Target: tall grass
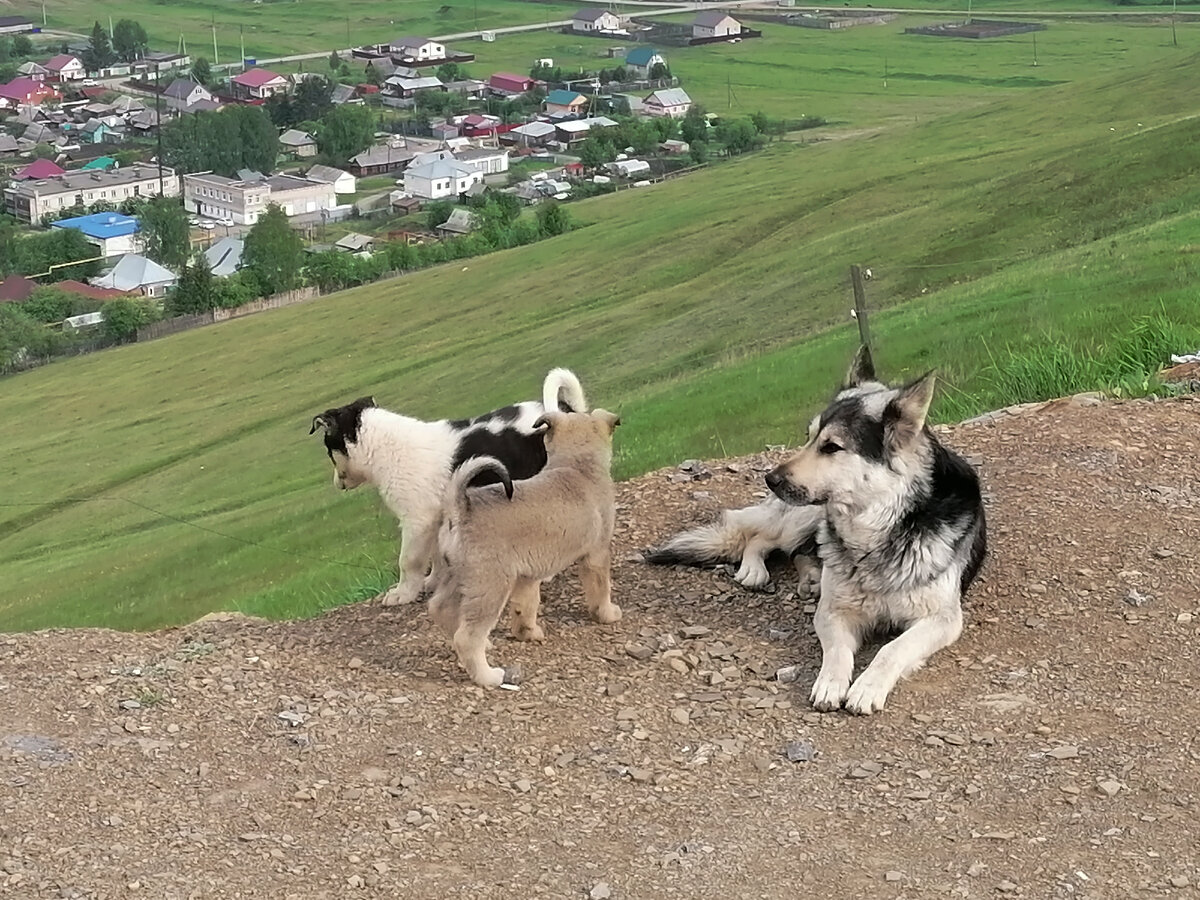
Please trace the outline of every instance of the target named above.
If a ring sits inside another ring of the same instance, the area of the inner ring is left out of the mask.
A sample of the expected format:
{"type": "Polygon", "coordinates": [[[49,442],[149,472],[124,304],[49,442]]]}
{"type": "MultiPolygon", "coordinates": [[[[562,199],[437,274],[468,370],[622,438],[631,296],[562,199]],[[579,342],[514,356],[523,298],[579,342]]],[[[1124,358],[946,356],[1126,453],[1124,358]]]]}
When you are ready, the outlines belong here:
{"type": "Polygon", "coordinates": [[[1156,375],[1173,353],[1183,352],[1200,344],[1200,329],[1172,320],[1163,312],[1137,318],[1128,332],[1109,345],[1091,348],[1062,340],[1049,340],[1033,349],[1008,352],[1006,357],[992,361],[983,378],[984,396],[997,399],[1004,405],[1034,402],[1085,392],[1097,391],[1119,397],[1137,397],[1167,393],[1156,375]]]}

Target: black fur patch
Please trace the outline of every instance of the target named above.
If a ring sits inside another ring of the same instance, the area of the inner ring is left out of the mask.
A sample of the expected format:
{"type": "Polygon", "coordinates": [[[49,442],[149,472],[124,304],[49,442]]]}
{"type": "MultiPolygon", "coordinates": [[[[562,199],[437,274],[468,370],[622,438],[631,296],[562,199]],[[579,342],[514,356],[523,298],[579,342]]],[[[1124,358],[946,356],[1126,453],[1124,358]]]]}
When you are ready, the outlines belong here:
{"type": "MultiPolygon", "coordinates": [[[[324,440],[329,455],[336,451],[347,455],[347,443],[357,443],[362,414],[365,410],[376,406],[371,397],[363,397],[343,406],[326,410],[317,417],[326,425],[324,440]]],[[[314,428],[318,427],[314,419],[314,428]]]]}
{"type": "Polygon", "coordinates": [[[884,422],[871,418],[865,414],[861,397],[851,396],[835,400],[822,414],[820,424],[822,429],[828,425],[835,424],[844,431],[852,445],[849,449],[874,462],[882,462],[884,458],[884,422]]]}
{"type": "Polygon", "coordinates": [[[509,405],[482,414],[470,419],[457,419],[449,421],[449,425],[456,430],[464,431],[474,426],[497,422],[502,423],[515,421],[520,417],[521,411],[518,405],[509,405]]]}
{"type": "MultiPolygon", "coordinates": [[[[512,428],[504,428],[497,432],[485,427],[475,427],[465,432],[462,436],[452,462],[452,470],[456,470],[468,459],[478,456],[493,456],[504,465],[513,480],[523,480],[536,475],[546,465],[547,457],[543,436],[539,433],[528,434],[512,428]]],[[[492,472],[483,472],[470,483],[474,486],[499,483],[500,479],[492,472]]]]}

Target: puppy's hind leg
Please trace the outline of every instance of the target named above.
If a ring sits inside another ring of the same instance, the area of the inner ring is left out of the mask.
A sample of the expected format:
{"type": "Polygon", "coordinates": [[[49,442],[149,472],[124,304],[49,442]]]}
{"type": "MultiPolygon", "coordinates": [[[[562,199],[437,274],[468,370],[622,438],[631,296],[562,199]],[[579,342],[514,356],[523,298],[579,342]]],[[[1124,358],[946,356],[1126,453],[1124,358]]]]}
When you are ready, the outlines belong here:
{"type": "Polygon", "coordinates": [[[859,676],[851,687],[846,698],[846,709],[852,713],[866,715],[883,709],[889,695],[899,680],[922,666],[932,654],[954,642],[962,632],[962,610],[956,601],[952,608],[940,610],[932,616],[918,620],[899,636],[881,648],[871,663],[859,676]]]}
{"type": "Polygon", "coordinates": [[[734,576],[735,580],[747,588],[758,589],[765,587],[769,582],[770,578],[765,559],[773,548],[771,544],[758,538],[753,538],[748,542],[743,554],[741,564],[737,572],[734,576]]]}
{"type": "Polygon", "coordinates": [[[581,579],[586,605],[593,619],[602,624],[615,623],[621,619],[622,611],[611,599],[611,553],[606,546],[602,551],[584,557],[581,563],[581,579]]]}
{"type": "Polygon", "coordinates": [[[537,620],[540,603],[540,582],[534,579],[520,578],[514,587],[511,596],[512,623],[511,634],[515,640],[541,642],[545,640],[545,635],[537,620]]]}
{"type": "Polygon", "coordinates": [[[405,605],[416,601],[421,592],[437,542],[438,521],[415,520],[404,527],[401,552],[399,559],[400,581],[385,593],[381,601],[384,606],[405,605]]]}
{"type": "Polygon", "coordinates": [[[499,619],[509,593],[508,586],[502,586],[499,590],[492,588],[462,594],[460,601],[461,618],[452,640],[460,663],[474,682],[485,687],[497,687],[504,682],[505,672],[503,668],[489,666],[486,655],[489,635],[499,619]]]}

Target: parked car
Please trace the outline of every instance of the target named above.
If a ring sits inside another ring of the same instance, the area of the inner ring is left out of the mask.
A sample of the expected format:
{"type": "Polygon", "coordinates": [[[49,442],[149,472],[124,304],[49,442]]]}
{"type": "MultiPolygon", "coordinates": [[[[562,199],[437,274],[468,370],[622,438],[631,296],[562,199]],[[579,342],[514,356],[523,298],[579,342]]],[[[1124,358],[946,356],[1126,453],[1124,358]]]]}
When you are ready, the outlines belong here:
{"type": "Polygon", "coordinates": [[[211,221],[203,221],[197,226],[204,230],[212,230],[216,228],[216,223],[211,221]]]}
{"type": "Polygon", "coordinates": [[[90,78],[86,78],[81,81],[81,86],[86,87],[95,87],[100,86],[100,82],[94,79],[90,78]]]}

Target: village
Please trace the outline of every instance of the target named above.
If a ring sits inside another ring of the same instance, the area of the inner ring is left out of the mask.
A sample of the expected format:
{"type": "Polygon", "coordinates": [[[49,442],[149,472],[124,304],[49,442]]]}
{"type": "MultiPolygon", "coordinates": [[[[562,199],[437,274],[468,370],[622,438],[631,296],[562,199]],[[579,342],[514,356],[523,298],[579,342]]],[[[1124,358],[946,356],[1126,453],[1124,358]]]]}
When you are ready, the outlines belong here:
{"type": "Polygon", "coordinates": [[[449,258],[522,243],[569,228],[568,217],[543,208],[537,215],[540,234],[500,235],[487,225],[519,226],[523,210],[651,184],[761,144],[764,137],[744,122],[723,131],[721,120],[695,103],[670,68],[671,47],[738,42],[761,35],[722,10],[702,10],[683,22],[643,24],[598,7],[578,10],[562,32],[594,41],[595,69],[563,69],[550,57],[530,59],[528,71],[481,71],[472,54],[430,38],[405,36],[331,55],[306,71],[275,71],[250,59],[222,73],[194,53],[154,51],[136,22],[96,23],[88,41],[56,41],[19,15],[0,19],[0,75],[13,75],[0,86],[0,168],[4,173],[4,226],[22,249],[1,260],[0,304],[26,304],[43,324],[74,338],[105,323],[104,307],[116,298],[144,301],[108,339],[129,340],[151,322],[301,288],[335,289],[449,258]],[[303,256],[286,278],[240,276],[248,236],[270,210],[285,219],[303,256]],[[171,301],[196,266],[206,287],[200,299],[171,301]],[[50,288],[54,302],[28,303],[50,288]]]}

